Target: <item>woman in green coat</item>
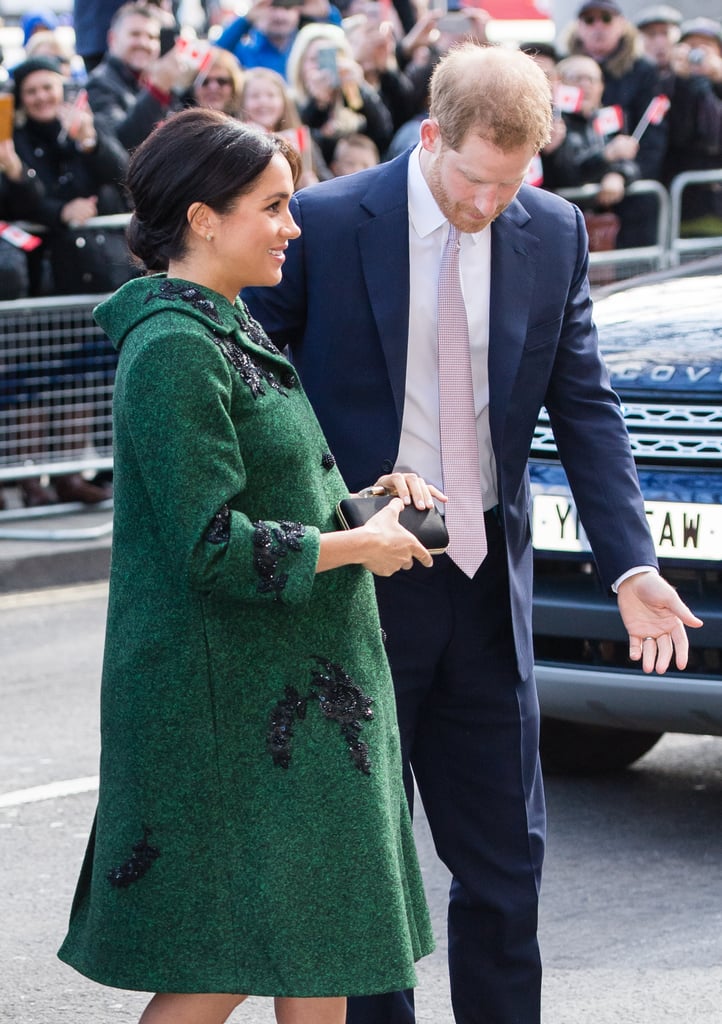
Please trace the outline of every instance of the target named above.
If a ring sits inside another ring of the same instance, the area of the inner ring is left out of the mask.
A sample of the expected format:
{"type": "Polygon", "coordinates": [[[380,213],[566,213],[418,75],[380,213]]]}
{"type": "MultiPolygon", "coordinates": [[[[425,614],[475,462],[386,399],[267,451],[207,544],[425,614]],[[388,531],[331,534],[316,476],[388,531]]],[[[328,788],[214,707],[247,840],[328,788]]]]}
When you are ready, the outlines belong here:
{"type": "Polygon", "coordinates": [[[285,143],[213,111],[192,108],[164,121],[133,155],[127,182],[136,209],[130,229],[130,247],[154,274],[130,282],[96,309],[97,320],[120,351],[114,399],[115,522],[101,707],[102,745],[98,809],[60,957],[82,973],[106,985],[155,992],[141,1019],[144,1024],[220,1024],[248,994],[273,996],[280,1024],[343,1024],[346,997],[413,987],[415,961],[434,946],[402,784],[393,692],[375,605],[371,572],[387,575],[432,557],[397,521],[405,500],[427,509],[439,494],[414,475],[393,474],[376,482],[399,495],[363,528],[338,532],[334,507],[348,494],[294,370],[236,298],[243,286],[279,283],[287,241],[300,233],[288,210],[297,162],[285,143]]]}

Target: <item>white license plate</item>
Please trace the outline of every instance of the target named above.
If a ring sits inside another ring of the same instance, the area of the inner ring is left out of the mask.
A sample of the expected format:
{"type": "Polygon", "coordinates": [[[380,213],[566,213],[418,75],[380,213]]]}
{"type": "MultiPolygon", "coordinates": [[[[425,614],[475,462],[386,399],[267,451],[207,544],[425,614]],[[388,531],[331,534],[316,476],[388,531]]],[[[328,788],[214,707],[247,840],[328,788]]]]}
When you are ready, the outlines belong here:
{"type": "MultiPolygon", "coordinates": [[[[722,506],[704,504],[645,501],[645,509],[658,556],[710,561],[722,560],[722,506]]],[[[533,500],[532,530],[534,547],[538,549],[567,552],[590,552],[590,546],[573,503],[564,496],[537,493],[533,500]]]]}

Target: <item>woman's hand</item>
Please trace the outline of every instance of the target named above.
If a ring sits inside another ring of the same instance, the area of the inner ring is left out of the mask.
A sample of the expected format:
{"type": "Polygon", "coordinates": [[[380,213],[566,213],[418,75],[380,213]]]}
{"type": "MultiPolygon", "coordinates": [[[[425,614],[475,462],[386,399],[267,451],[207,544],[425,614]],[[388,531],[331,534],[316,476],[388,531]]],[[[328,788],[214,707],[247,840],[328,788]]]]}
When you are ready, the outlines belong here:
{"type": "Polygon", "coordinates": [[[97,141],[93,114],[89,106],[80,106],[75,103],[63,102],[60,106],[58,112],[58,118],[67,136],[81,148],[90,149],[90,143],[93,143],[93,149],[97,141]]]}
{"type": "Polygon", "coordinates": [[[330,71],[319,68],[314,64],[307,67],[303,72],[304,86],[316,105],[322,110],[331,107],[337,99],[339,94],[339,89],[330,71]]]}
{"type": "Polygon", "coordinates": [[[364,526],[349,530],[322,534],[320,550],[316,571],[321,572],[351,564],[361,564],[376,575],[389,576],[401,569],[410,569],[415,559],[428,568],[433,564],[432,556],[416,537],[399,524],[399,516],[405,505],[413,504],[420,510],[433,507],[435,498],[443,503],[448,499],[440,490],[413,473],[392,473],[380,477],[370,491],[379,494],[390,493],[396,495],[388,504],[368,520],[364,526]]]}
{"type": "Polygon", "coordinates": [[[15,182],[19,181],[22,175],[23,165],[15,149],[13,139],[9,139],[0,142],[0,172],[4,173],[8,179],[15,182]]]}
{"type": "Polygon", "coordinates": [[[362,548],[362,565],[376,575],[389,577],[399,570],[412,568],[414,559],[429,568],[433,563],[432,556],[416,537],[399,524],[398,518],[404,506],[401,498],[393,498],[386,506],[369,519],[365,525],[349,532],[358,535],[362,548]]]}
{"type": "Polygon", "coordinates": [[[88,220],[97,215],[97,196],[79,197],[70,201],[63,206],[60,217],[62,222],[67,225],[73,227],[82,225],[88,220]]]}

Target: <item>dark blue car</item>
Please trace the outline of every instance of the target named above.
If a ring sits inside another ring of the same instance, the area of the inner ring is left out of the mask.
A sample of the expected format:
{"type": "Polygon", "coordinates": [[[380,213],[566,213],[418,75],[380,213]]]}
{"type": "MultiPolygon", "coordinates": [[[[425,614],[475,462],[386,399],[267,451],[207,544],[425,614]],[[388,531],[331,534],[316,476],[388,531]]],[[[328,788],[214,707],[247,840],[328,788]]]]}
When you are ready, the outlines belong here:
{"type": "Polygon", "coordinates": [[[688,269],[631,284],[595,300],[595,319],[612,383],[621,398],[662,573],[705,624],[700,630],[689,630],[691,647],[688,669],[659,676],[644,675],[628,658],[628,642],[615,603],[600,582],[558,458],[551,429],[543,412],[538,424],[530,462],[533,498],[532,524],[535,553],[534,624],[537,678],[542,712],[542,757],[547,771],[594,772],[624,767],[649,750],[665,731],[722,735],[722,263],[713,260],[702,272],[688,269]]]}

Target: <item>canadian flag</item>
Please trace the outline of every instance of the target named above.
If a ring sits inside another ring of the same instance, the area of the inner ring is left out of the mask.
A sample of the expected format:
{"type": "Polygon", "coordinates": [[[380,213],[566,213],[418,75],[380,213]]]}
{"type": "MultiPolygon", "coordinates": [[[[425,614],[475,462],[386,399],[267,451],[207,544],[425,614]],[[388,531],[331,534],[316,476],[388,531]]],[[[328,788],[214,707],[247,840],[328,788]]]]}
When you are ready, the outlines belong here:
{"type": "Polygon", "coordinates": [[[23,250],[29,252],[41,245],[42,241],[40,237],[33,235],[16,225],[4,221],[0,221],[0,236],[15,247],[23,250]]]}
{"type": "Polygon", "coordinates": [[[666,95],[660,94],[651,101],[644,116],[647,117],[650,124],[657,125],[661,123],[669,109],[671,104],[669,99],[666,95]]]}
{"type": "Polygon", "coordinates": [[[622,130],[624,123],[624,118],[622,108],[618,105],[604,107],[599,109],[593,123],[594,130],[600,135],[604,136],[616,134],[622,130]]]}
{"type": "Polygon", "coordinates": [[[558,83],[554,86],[553,95],[553,101],[554,105],[560,112],[571,113],[578,113],[581,109],[583,98],[583,93],[581,89],[574,86],[558,83]]]}
{"type": "Polygon", "coordinates": [[[212,61],[212,51],[209,44],[181,36],[175,42],[176,51],[195,69],[199,77],[205,74],[209,68],[212,61]]]}

